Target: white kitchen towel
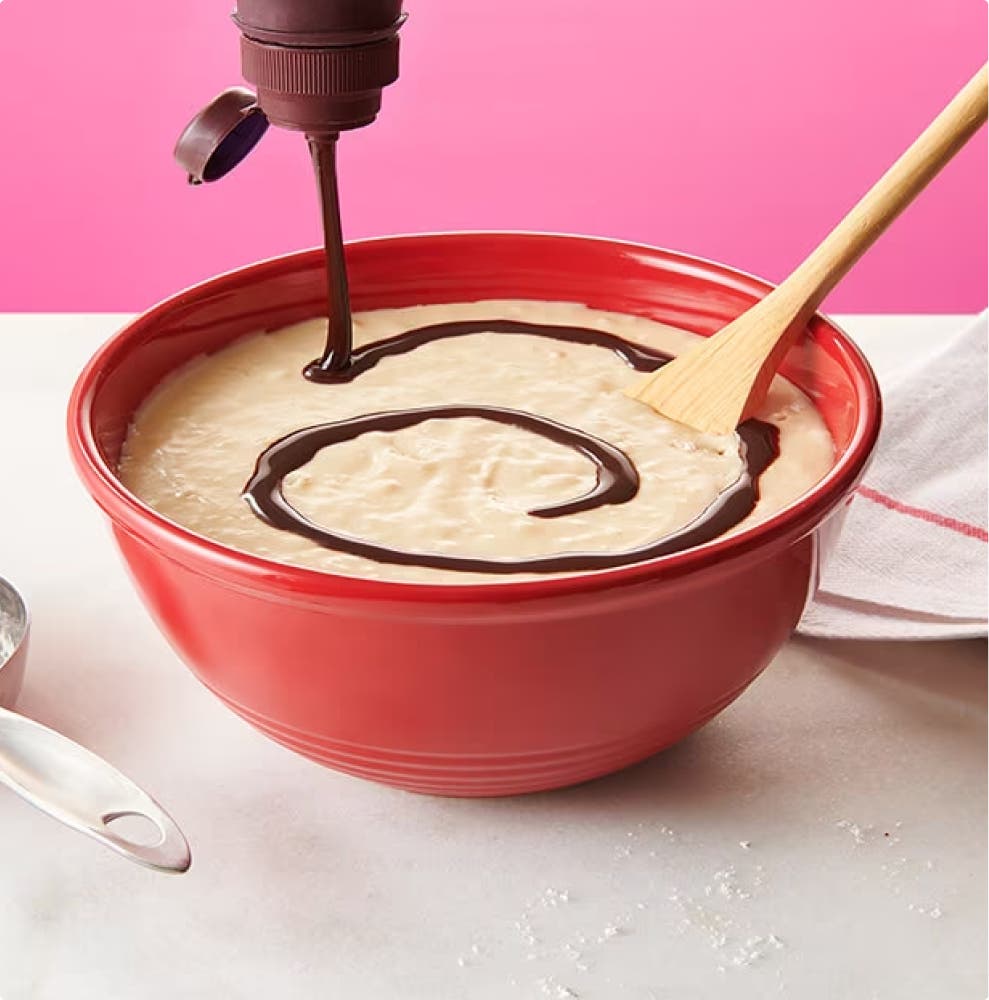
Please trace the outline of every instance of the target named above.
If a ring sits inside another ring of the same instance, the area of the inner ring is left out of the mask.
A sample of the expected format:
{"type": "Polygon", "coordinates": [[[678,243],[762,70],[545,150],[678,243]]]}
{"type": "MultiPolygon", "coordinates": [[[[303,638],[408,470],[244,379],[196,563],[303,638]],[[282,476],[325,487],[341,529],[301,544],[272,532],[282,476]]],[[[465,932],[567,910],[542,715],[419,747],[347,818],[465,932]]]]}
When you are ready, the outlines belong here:
{"type": "Polygon", "coordinates": [[[882,381],[885,417],[875,457],[849,509],[837,549],[822,566],[820,590],[797,629],[808,636],[885,639],[932,639],[987,635],[987,338],[989,324],[985,313],[946,342],[931,345],[931,351],[882,381]]]}

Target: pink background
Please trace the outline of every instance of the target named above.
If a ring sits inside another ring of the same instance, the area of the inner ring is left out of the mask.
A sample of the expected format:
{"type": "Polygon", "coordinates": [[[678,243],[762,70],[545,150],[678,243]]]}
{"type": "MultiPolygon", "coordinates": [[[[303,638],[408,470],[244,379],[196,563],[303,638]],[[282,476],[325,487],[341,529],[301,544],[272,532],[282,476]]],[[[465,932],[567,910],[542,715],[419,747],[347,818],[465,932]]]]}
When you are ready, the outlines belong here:
{"type": "MultiPolygon", "coordinates": [[[[350,237],[419,230],[495,227],[587,232],[653,243],[716,258],[775,280],[785,275],[986,59],[986,3],[970,0],[406,0],[411,16],[403,35],[402,79],[385,93],[385,108],[377,125],[346,137],[341,150],[345,233],[350,237]]],[[[273,129],[245,165],[217,184],[190,190],[170,158],[172,142],[189,116],[223,87],[240,81],[236,31],[227,16],[232,0],[93,0],[6,0],[0,4],[0,310],[137,310],[185,285],[231,267],[318,242],[318,218],[302,137],[273,129]]],[[[834,311],[969,312],[986,306],[986,146],[984,134],[948,168],[826,303],[834,311]]]]}

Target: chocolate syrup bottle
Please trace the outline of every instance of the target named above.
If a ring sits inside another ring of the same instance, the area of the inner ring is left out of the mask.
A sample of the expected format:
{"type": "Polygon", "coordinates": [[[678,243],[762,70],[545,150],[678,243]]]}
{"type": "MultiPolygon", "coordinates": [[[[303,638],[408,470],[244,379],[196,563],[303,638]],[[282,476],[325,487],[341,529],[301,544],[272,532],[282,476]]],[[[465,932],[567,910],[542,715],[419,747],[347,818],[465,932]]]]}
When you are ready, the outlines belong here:
{"type": "Polygon", "coordinates": [[[241,31],[241,61],[244,78],[256,87],[256,94],[240,86],[223,92],[191,121],[176,143],[175,156],[192,183],[211,182],[225,175],[251,151],[270,124],[305,133],[317,178],[323,224],[328,291],[326,344],[323,355],[305,368],[306,377],[314,381],[334,381],[350,364],[352,337],[348,287],[342,241],[336,167],[336,145],[341,132],[370,124],[380,111],[383,88],[398,78],[399,30],[405,19],[401,0],[239,0],[232,19],[241,31]]]}

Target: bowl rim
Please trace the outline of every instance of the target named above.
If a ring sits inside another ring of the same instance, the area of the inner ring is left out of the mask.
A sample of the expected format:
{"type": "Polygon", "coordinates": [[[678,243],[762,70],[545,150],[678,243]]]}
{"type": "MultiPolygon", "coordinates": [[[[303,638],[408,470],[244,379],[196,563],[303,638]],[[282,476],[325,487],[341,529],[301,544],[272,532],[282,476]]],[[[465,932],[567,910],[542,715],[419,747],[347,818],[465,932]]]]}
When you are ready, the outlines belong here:
{"type": "MultiPolygon", "coordinates": [[[[95,393],[134,338],[153,329],[161,317],[196,300],[240,285],[248,275],[258,278],[306,268],[324,253],[320,247],[278,255],[217,274],[165,298],[129,321],[95,352],[75,382],[68,405],[67,426],[71,456],[85,487],[114,525],[152,545],[164,556],[176,559],[176,550],[194,561],[206,561],[228,584],[270,594],[273,590],[318,598],[378,600],[384,602],[503,603],[627,587],[659,578],[677,578],[717,564],[725,564],[800,537],[824,520],[859,482],[878,439],[882,407],[877,379],[868,361],[848,335],[823,313],[817,312],[808,324],[809,331],[826,331],[848,370],[859,411],[847,448],[819,483],[761,523],[696,547],[649,560],[601,570],[521,580],[505,577],[470,583],[392,581],[349,576],[286,563],[243,552],[189,530],[155,511],[123,486],[114,469],[103,459],[91,422],[95,393]]],[[[713,260],[651,245],[599,236],[522,230],[459,230],[377,236],[347,242],[348,254],[381,244],[443,242],[483,238],[555,243],[602,244],[615,251],[643,252],[668,269],[690,274],[759,298],[775,286],[761,278],[713,260]]]]}

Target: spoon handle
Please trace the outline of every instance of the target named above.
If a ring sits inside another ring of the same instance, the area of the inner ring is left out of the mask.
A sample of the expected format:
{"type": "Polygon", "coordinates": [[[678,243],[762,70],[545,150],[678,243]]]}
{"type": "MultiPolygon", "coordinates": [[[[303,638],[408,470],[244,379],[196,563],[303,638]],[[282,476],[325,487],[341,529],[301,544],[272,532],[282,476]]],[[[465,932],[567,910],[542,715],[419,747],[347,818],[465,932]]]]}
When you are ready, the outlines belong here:
{"type": "Polygon", "coordinates": [[[989,105],[989,76],[984,65],[934,120],[794,272],[776,290],[778,298],[805,313],[805,320],[816,311],[822,301],[861,257],[978,130],[986,122],[989,105]]]}
{"type": "Polygon", "coordinates": [[[0,781],[27,801],[68,826],[97,840],[128,859],[161,871],[182,872],[189,868],[191,860],[188,844],[175,822],[152,798],[100,757],[43,725],[0,707],[0,781]],[[159,839],[156,844],[141,844],[121,836],[111,826],[116,819],[136,816],[149,820],[158,829],[159,839]]]}
{"type": "Polygon", "coordinates": [[[710,433],[726,434],[760,409],[781,362],[823,300],[864,253],[986,121],[989,102],[989,73],[984,66],[808,257],[785,281],[706,341],[626,390],[629,396],[643,401],[668,418],[710,433]]]}

